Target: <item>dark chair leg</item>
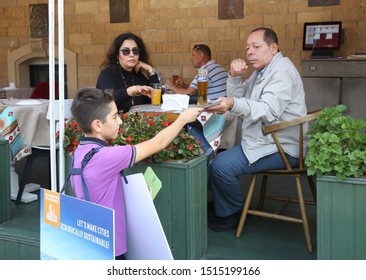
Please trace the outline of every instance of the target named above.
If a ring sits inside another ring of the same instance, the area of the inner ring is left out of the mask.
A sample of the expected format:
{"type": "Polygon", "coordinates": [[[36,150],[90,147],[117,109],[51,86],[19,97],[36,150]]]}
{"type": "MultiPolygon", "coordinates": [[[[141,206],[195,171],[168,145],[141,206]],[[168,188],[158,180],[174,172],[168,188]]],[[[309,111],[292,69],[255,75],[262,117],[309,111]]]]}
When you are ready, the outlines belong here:
{"type": "MultiPolygon", "coordinates": [[[[30,171],[34,160],[39,157],[48,157],[50,163],[50,154],[49,150],[44,150],[32,148],[32,154],[27,157],[22,177],[17,196],[15,203],[16,205],[20,204],[21,200],[25,187],[26,183],[27,183],[30,171]]],[[[51,185],[50,181],[50,177],[49,180],[49,185],[51,185]]]]}
{"type": "Polygon", "coordinates": [[[29,176],[29,173],[33,162],[36,157],[36,156],[32,154],[27,157],[23,173],[17,196],[15,204],[18,205],[21,201],[22,196],[23,194],[26,183],[29,176]]]}

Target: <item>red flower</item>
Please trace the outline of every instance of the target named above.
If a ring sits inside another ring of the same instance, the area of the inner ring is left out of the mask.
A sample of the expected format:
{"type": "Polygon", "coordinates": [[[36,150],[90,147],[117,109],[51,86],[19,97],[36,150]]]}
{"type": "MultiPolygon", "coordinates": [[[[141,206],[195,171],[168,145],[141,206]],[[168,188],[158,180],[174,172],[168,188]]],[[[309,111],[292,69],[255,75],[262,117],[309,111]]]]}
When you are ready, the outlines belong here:
{"type": "MultiPolygon", "coordinates": [[[[122,124],[116,139],[112,143],[112,145],[135,145],[153,138],[157,133],[171,124],[172,122],[168,120],[166,115],[161,113],[157,114],[130,112],[122,116],[124,120],[122,124]]],[[[161,162],[169,160],[190,160],[204,153],[197,139],[191,134],[182,129],[178,136],[163,150],[145,159],[144,162],[161,162]]]]}
{"type": "MultiPolygon", "coordinates": [[[[79,144],[80,140],[80,137],[84,135],[80,128],[78,126],[75,120],[71,118],[71,119],[65,121],[64,127],[65,129],[65,133],[63,143],[65,151],[67,151],[71,153],[73,153],[76,148],[79,144]]],[[[60,135],[60,133],[58,130],[56,133],[56,138],[59,142],[60,135]]]]}

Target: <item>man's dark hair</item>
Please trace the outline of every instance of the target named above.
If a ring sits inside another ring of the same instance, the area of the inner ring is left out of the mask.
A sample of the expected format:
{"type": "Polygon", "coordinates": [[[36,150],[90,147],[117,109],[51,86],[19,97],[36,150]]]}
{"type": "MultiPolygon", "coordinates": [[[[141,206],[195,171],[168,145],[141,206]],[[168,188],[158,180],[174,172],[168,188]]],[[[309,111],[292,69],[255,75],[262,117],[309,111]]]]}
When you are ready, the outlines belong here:
{"type": "Polygon", "coordinates": [[[197,44],[192,48],[202,52],[208,59],[209,60],[211,60],[211,51],[209,47],[207,45],[203,44],[197,44]]]}
{"type": "Polygon", "coordinates": [[[251,33],[262,30],[264,31],[264,36],[263,40],[267,43],[268,46],[272,44],[272,43],[276,43],[278,46],[278,39],[277,35],[272,29],[265,27],[259,27],[249,32],[251,33]]]}

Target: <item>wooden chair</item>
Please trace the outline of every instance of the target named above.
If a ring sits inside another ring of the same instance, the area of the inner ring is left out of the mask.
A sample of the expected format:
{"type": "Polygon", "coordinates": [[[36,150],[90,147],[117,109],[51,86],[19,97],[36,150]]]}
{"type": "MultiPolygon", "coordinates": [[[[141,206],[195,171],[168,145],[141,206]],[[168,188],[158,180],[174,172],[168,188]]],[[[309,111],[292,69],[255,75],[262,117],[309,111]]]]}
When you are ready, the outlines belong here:
{"type": "MultiPolygon", "coordinates": [[[[302,189],[301,176],[305,174],[306,176],[306,167],[304,164],[304,148],[303,144],[304,136],[303,127],[305,123],[313,121],[320,115],[320,111],[310,112],[307,116],[297,118],[292,120],[271,125],[263,128],[263,133],[266,134],[270,133],[273,137],[286,167],[285,169],[273,170],[269,170],[253,174],[251,180],[247,196],[243,208],[238,227],[237,226],[236,237],[240,238],[248,214],[269,218],[296,223],[302,223],[304,229],[306,242],[309,252],[313,252],[313,249],[306,211],[305,204],[312,202],[305,201],[304,198],[302,189]],[[286,157],[283,149],[276,135],[277,131],[294,126],[299,126],[299,167],[291,167],[286,157]],[[266,188],[268,176],[287,176],[295,178],[298,198],[283,197],[266,195],[266,188]],[[256,182],[258,176],[263,176],[259,200],[258,210],[249,209],[251,202],[256,182]],[[284,201],[285,203],[282,207],[275,212],[268,212],[263,210],[263,205],[266,198],[284,201]],[[281,214],[281,213],[290,202],[299,203],[301,216],[300,218],[290,216],[281,214]]],[[[307,176],[314,202],[311,203],[315,205],[316,199],[316,194],[315,185],[312,177],[307,176]]]]}

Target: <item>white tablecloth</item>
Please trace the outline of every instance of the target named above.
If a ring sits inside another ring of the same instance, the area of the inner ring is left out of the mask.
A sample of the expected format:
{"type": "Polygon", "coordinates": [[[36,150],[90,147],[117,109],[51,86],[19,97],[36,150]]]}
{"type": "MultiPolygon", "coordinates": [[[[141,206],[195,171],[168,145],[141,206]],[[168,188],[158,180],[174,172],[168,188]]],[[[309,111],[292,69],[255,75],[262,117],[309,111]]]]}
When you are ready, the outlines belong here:
{"type": "Polygon", "coordinates": [[[225,127],[222,133],[221,143],[219,148],[223,149],[227,149],[231,148],[236,145],[241,143],[242,133],[242,129],[241,129],[243,118],[243,116],[239,116],[235,114],[228,111],[224,114],[225,118],[225,127]]]}
{"type": "Polygon", "coordinates": [[[38,105],[18,105],[19,99],[2,99],[1,102],[11,108],[14,112],[20,128],[24,143],[31,152],[31,146],[50,146],[49,124],[49,120],[46,118],[48,109],[49,100],[37,100],[43,102],[38,105]]]}
{"type": "Polygon", "coordinates": [[[14,89],[3,89],[6,93],[6,98],[24,99],[26,99],[30,97],[34,89],[35,88],[16,88],[14,89]]]}

